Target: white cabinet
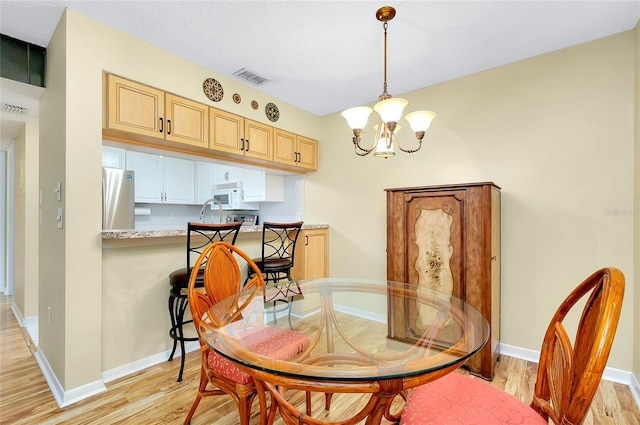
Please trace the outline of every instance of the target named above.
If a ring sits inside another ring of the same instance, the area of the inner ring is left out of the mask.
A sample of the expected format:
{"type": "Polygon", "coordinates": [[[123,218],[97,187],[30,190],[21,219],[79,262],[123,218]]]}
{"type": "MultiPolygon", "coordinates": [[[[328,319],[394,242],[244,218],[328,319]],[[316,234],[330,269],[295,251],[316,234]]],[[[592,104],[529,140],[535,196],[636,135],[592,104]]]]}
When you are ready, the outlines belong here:
{"type": "Polygon", "coordinates": [[[126,168],[135,172],[135,201],[141,203],[195,204],[195,161],[178,158],[132,151],[126,151],[126,168]]]}
{"type": "Polygon", "coordinates": [[[105,167],[124,169],[125,165],[125,149],[108,146],[102,146],[102,166],[105,167]]]}
{"type": "Polygon", "coordinates": [[[243,173],[244,169],[238,167],[230,166],[219,164],[215,164],[214,171],[214,184],[219,185],[221,184],[236,183],[243,181],[243,173]]]}
{"type": "Polygon", "coordinates": [[[284,179],[282,175],[278,175],[268,174],[264,171],[244,169],[243,190],[245,202],[284,202],[284,179]]]}
{"type": "Polygon", "coordinates": [[[214,181],[217,164],[208,162],[198,161],[196,163],[196,203],[201,204],[212,197],[212,191],[216,183],[214,181]]]}

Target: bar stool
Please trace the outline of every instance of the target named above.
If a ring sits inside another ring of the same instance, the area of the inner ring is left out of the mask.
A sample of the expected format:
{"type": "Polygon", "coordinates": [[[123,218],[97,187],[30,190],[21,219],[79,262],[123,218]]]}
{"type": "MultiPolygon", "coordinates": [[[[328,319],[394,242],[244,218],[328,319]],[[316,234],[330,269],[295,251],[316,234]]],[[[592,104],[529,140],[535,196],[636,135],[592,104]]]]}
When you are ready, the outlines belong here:
{"type": "MultiPolygon", "coordinates": [[[[291,271],[294,265],[295,247],[303,222],[286,223],[263,222],[262,249],[262,256],[253,260],[263,275],[265,283],[265,290],[268,290],[268,285],[278,289],[278,282],[284,280],[291,282],[291,271]]],[[[291,302],[294,297],[290,296],[288,297],[275,299],[271,301],[274,320],[277,324],[276,314],[286,309],[277,309],[275,304],[279,302],[287,304],[289,326],[292,328],[291,317],[291,302]]],[[[252,277],[255,273],[253,269],[249,269],[247,275],[247,280],[252,277]]]]}
{"type": "MultiPolygon", "coordinates": [[[[178,343],[180,344],[181,356],[181,364],[177,381],[181,382],[184,368],[185,356],[185,341],[197,341],[198,337],[185,337],[183,329],[183,324],[192,322],[192,320],[184,321],[184,315],[188,305],[187,289],[193,264],[207,245],[217,241],[225,241],[234,245],[242,222],[219,224],[208,224],[189,222],[187,226],[187,267],[176,270],[169,275],[170,291],[168,301],[168,305],[171,322],[171,327],[168,334],[173,340],[173,347],[168,361],[173,359],[178,343]]],[[[196,287],[204,287],[204,264],[198,271],[196,287]]]]}

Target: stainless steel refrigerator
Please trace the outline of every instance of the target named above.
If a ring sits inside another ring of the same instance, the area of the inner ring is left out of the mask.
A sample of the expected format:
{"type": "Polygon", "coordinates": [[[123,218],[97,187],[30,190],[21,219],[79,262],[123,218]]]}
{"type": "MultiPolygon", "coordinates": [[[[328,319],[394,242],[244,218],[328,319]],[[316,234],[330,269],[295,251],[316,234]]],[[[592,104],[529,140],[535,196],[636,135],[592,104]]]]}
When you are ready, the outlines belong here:
{"type": "Polygon", "coordinates": [[[103,219],[102,221],[104,230],[119,229],[131,229],[135,228],[135,218],[134,213],[135,209],[134,186],[134,171],[112,168],[103,167],[102,180],[103,202],[103,219]]]}

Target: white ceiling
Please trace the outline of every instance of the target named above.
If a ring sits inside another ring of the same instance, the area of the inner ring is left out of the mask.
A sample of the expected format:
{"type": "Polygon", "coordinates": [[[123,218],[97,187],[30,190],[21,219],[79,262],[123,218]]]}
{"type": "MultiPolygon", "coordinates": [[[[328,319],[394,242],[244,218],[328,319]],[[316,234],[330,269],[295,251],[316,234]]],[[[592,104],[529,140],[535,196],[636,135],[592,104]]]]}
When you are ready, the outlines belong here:
{"type": "MultiPolygon", "coordinates": [[[[640,16],[640,0],[612,1],[528,1],[514,0],[492,1],[222,1],[95,1],[31,1],[1,0],[0,5],[0,33],[46,47],[63,10],[67,7],[167,50],[226,76],[242,68],[246,68],[268,79],[258,90],[321,116],[353,106],[374,101],[382,91],[383,71],[383,26],[375,17],[376,9],[388,4],[396,8],[398,14],[389,24],[388,91],[394,95],[635,28],[640,16]]],[[[5,89],[0,95],[5,103],[5,89]]]]}

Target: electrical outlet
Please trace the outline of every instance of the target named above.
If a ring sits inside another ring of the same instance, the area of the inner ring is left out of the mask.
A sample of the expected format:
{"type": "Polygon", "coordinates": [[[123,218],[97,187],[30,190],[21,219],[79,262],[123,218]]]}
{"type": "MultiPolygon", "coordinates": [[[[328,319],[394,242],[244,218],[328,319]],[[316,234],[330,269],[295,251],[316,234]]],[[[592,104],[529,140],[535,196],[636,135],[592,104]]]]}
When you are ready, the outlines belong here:
{"type": "Polygon", "coordinates": [[[295,218],[296,220],[300,220],[301,218],[301,214],[300,212],[296,212],[295,214],[295,218]]]}

